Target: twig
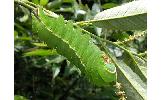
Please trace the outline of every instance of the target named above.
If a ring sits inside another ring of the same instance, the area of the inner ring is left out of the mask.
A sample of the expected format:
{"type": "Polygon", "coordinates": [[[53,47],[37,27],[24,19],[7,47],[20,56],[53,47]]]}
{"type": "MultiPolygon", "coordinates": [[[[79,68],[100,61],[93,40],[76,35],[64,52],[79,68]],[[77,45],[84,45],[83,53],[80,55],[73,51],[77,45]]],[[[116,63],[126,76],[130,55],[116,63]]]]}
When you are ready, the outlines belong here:
{"type": "Polygon", "coordinates": [[[14,0],[14,2],[27,8],[31,10],[35,10],[35,7],[32,6],[27,4],[27,3],[24,2],[20,0],[14,0]]]}
{"type": "Polygon", "coordinates": [[[118,44],[122,44],[127,43],[136,39],[145,35],[145,32],[140,33],[142,34],[132,35],[134,36],[129,36],[129,38],[128,38],[123,41],[118,41],[114,43],[118,44]]]}
{"type": "Polygon", "coordinates": [[[91,21],[82,21],[74,23],[74,24],[81,26],[86,26],[91,25],[93,24],[89,22],[91,21]]]}
{"type": "Polygon", "coordinates": [[[147,51],[144,52],[137,55],[141,56],[146,56],[147,55],[147,51]]]}
{"type": "Polygon", "coordinates": [[[133,53],[132,52],[125,48],[121,46],[120,45],[113,42],[99,37],[83,29],[81,29],[82,31],[97,39],[104,42],[111,44],[118,47],[119,48],[129,53],[133,53]]]}
{"type": "Polygon", "coordinates": [[[32,6],[38,7],[39,6],[35,4],[26,0],[24,2],[32,6]]]}

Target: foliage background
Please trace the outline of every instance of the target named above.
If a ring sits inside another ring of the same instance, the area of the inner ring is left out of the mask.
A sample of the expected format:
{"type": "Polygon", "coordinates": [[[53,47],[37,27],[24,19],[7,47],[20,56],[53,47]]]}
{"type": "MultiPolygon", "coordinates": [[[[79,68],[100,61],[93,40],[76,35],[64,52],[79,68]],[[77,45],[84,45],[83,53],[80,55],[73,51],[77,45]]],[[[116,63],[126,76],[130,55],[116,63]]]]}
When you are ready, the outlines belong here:
{"type": "MultiPolygon", "coordinates": [[[[23,96],[28,99],[33,100],[90,100],[88,99],[95,100],[116,100],[120,99],[115,95],[115,88],[102,88],[96,87],[91,84],[82,76],[80,74],[79,70],[73,65],[68,62],[64,57],[60,55],[55,52],[47,51],[49,48],[41,44],[34,44],[41,42],[32,32],[31,28],[31,24],[30,11],[21,6],[15,5],[14,13],[14,20],[15,18],[14,27],[15,31],[14,32],[15,45],[14,50],[15,61],[14,67],[15,65],[15,79],[14,84],[15,88],[14,92],[18,99],[18,95],[23,96]]],[[[102,10],[111,8],[130,1],[131,0],[72,0],[32,0],[33,3],[40,4],[46,8],[50,10],[55,12],[55,13],[63,15],[65,19],[69,20],[78,21],[88,20],[93,19],[94,15],[102,10]]],[[[108,39],[114,42],[118,40],[122,41],[130,35],[137,34],[131,31],[122,32],[118,31],[111,31],[105,37],[104,31],[99,28],[92,26],[84,26],[83,28],[91,32],[100,36],[108,39]]],[[[147,44],[147,38],[148,37],[144,36],[128,43],[124,46],[130,50],[134,52],[138,52],[138,53],[146,51],[147,47],[146,42],[147,44]]],[[[112,50],[114,50],[114,53],[118,58],[123,57],[121,52],[118,48],[112,47],[112,50]]]]}

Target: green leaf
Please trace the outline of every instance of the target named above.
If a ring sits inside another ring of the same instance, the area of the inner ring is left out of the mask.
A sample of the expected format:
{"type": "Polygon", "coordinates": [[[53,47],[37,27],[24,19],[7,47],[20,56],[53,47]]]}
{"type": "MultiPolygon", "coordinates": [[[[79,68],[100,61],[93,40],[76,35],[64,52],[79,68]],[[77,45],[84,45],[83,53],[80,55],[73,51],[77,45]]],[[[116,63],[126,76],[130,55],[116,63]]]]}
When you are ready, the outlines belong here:
{"type": "Polygon", "coordinates": [[[32,0],[33,3],[38,4],[39,4],[39,0],[32,0]]]}
{"type": "Polygon", "coordinates": [[[134,73],[134,72],[131,68],[130,66],[126,65],[124,61],[122,60],[120,60],[116,59],[116,57],[112,55],[112,54],[108,48],[109,57],[110,56],[112,58],[115,63],[117,67],[117,76],[118,80],[117,78],[118,82],[120,82],[121,83],[126,94],[127,100],[146,100],[147,98],[146,91],[147,93],[147,88],[146,83],[142,81],[138,74],[134,73]]]}
{"type": "Polygon", "coordinates": [[[60,67],[52,67],[53,77],[54,80],[58,75],[60,71],[60,67]]]}
{"type": "Polygon", "coordinates": [[[143,82],[139,76],[131,70],[132,69],[128,66],[122,61],[117,60],[119,61],[116,62],[120,65],[117,67],[118,75],[118,82],[121,82],[126,93],[127,99],[130,100],[146,100],[147,98],[146,94],[147,90],[147,87],[145,82],[143,82]],[[135,95],[132,95],[133,94],[135,95]]]}
{"type": "Polygon", "coordinates": [[[145,0],[138,0],[140,1],[135,1],[116,7],[103,11],[99,13],[95,16],[93,21],[91,21],[92,23],[98,27],[106,28],[110,30],[145,30],[147,27],[147,17],[146,4],[145,0]]]}
{"type": "Polygon", "coordinates": [[[116,6],[119,4],[111,3],[106,3],[102,5],[103,10],[104,9],[108,9],[116,6]]]}
{"type": "Polygon", "coordinates": [[[40,0],[40,5],[45,6],[48,2],[50,0],[40,0]]]}
{"type": "Polygon", "coordinates": [[[19,95],[15,95],[14,98],[14,100],[28,100],[28,99],[24,97],[19,95]]]}
{"type": "Polygon", "coordinates": [[[47,5],[47,9],[58,9],[62,4],[62,0],[56,0],[49,2],[47,5]]]}
{"type": "Polygon", "coordinates": [[[54,50],[49,50],[41,49],[37,49],[29,52],[24,53],[24,56],[44,56],[57,55],[57,52],[54,50]]]}
{"type": "Polygon", "coordinates": [[[140,58],[140,57],[133,55],[135,56],[133,56],[139,67],[139,68],[144,76],[147,77],[147,62],[140,58]]]}
{"type": "Polygon", "coordinates": [[[126,65],[130,67],[134,73],[138,74],[141,79],[145,82],[147,81],[146,74],[146,69],[144,72],[144,67],[142,67],[147,65],[145,64],[142,65],[142,66],[138,63],[140,59],[138,57],[138,61],[137,62],[137,57],[133,55],[129,53],[124,52],[123,56],[124,60],[122,61],[124,61],[126,65]],[[134,58],[136,57],[136,59],[134,58]]]}
{"type": "Polygon", "coordinates": [[[18,36],[18,33],[15,29],[14,31],[14,38],[15,40],[18,36]]]}
{"type": "Polygon", "coordinates": [[[19,37],[14,40],[18,40],[27,41],[32,40],[32,38],[30,37],[22,36],[24,37],[19,37]]]}
{"type": "Polygon", "coordinates": [[[64,3],[72,3],[76,0],[63,0],[64,3]]]}
{"type": "Polygon", "coordinates": [[[34,45],[40,47],[47,47],[47,44],[43,43],[31,43],[34,45]]]}

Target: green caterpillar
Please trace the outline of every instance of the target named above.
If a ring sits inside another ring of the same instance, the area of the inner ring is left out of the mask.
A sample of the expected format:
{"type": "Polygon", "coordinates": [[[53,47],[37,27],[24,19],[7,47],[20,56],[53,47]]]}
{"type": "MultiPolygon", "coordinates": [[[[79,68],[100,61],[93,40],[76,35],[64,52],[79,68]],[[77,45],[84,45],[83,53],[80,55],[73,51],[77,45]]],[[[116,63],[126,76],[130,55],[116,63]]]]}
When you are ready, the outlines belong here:
{"type": "Polygon", "coordinates": [[[116,77],[116,68],[114,64],[110,62],[109,58],[107,57],[105,53],[98,48],[92,41],[91,37],[87,34],[82,34],[82,32],[80,28],[74,28],[73,23],[69,21],[65,22],[64,18],[61,16],[57,17],[59,18],[54,18],[47,16],[45,12],[42,8],[38,8],[38,13],[37,17],[33,16],[32,17],[32,24],[33,32],[38,33],[38,37],[45,42],[46,42],[49,47],[54,48],[56,49],[58,53],[64,56],[72,63],[78,67],[81,71],[87,78],[92,83],[98,86],[109,86],[115,83],[117,78],[116,77]]]}

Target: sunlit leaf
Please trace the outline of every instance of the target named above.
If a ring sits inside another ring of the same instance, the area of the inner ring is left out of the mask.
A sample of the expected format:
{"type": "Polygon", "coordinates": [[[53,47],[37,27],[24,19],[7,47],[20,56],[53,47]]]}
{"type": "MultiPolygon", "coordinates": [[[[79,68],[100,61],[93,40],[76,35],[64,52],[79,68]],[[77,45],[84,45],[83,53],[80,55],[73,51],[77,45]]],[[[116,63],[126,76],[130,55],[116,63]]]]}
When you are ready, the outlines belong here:
{"type": "Polygon", "coordinates": [[[41,49],[37,49],[29,52],[24,53],[24,56],[44,56],[57,55],[57,52],[54,50],[49,50],[41,49]]]}

